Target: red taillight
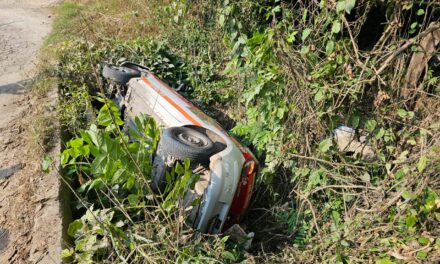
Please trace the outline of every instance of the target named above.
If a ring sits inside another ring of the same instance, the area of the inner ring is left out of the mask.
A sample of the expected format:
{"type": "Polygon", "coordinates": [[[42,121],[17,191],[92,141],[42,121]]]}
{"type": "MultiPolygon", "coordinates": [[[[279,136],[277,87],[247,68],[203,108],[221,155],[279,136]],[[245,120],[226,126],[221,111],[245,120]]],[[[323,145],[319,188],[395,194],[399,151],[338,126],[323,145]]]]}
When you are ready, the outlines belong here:
{"type": "Polygon", "coordinates": [[[240,219],[246,211],[249,205],[253,190],[255,179],[256,174],[258,169],[258,165],[251,154],[247,153],[244,155],[246,160],[243,167],[241,177],[233,200],[231,206],[229,210],[228,217],[229,221],[225,224],[224,228],[227,228],[231,225],[238,223],[240,219]]]}

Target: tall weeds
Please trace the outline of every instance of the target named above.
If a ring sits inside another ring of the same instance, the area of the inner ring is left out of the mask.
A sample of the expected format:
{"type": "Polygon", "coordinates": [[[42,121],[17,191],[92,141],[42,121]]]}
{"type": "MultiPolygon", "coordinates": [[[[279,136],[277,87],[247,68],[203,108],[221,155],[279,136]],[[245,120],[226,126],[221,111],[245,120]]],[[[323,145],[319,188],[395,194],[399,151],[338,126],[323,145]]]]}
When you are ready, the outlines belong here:
{"type": "MultiPolygon", "coordinates": [[[[184,82],[192,88],[191,99],[227,126],[256,152],[264,167],[259,179],[246,226],[257,234],[248,261],[295,262],[368,262],[389,263],[403,261],[435,261],[439,259],[439,157],[439,73],[438,46],[419,67],[410,66],[415,57],[428,47],[422,45],[427,38],[439,31],[440,7],[437,2],[340,0],[336,1],[180,1],[169,2],[150,1],[146,4],[136,1],[95,2],[84,6],[78,15],[70,32],[82,41],[69,42],[61,46],[59,73],[65,109],[77,109],[63,112],[66,127],[75,134],[88,126],[83,118],[76,124],[76,119],[89,107],[90,97],[97,85],[95,70],[101,60],[112,62],[125,58],[146,64],[174,86],[184,82]],[[365,158],[339,149],[332,132],[341,124],[355,128],[356,140],[372,150],[373,154],[365,158]],[[83,91],[85,96],[74,95],[83,91]]],[[[193,251],[196,241],[192,240],[189,252],[182,249],[179,244],[173,244],[179,254],[163,255],[155,261],[195,254],[201,261],[205,254],[215,259],[220,255],[209,255],[209,247],[193,251]]],[[[243,258],[242,250],[230,250],[222,256],[228,259],[243,258]]],[[[155,237],[149,245],[157,249],[155,237]]]]}

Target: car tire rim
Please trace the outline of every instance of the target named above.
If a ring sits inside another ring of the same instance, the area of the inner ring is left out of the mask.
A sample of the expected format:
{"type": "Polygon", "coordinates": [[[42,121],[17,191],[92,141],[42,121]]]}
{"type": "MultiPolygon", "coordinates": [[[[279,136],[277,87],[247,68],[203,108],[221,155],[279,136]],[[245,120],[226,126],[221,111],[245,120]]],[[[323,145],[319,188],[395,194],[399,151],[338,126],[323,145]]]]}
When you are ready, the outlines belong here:
{"type": "Polygon", "coordinates": [[[183,132],[184,133],[180,133],[177,135],[177,139],[183,143],[191,146],[200,148],[204,147],[208,145],[208,142],[207,142],[200,138],[191,134],[183,132]]]}

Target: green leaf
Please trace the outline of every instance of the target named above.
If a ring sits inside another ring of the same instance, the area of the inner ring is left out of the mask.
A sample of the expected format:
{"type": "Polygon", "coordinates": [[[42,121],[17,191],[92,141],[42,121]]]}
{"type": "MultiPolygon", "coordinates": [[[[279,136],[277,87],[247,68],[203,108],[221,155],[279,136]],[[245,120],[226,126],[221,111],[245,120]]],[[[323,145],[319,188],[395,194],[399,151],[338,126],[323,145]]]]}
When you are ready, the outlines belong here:
{"type": "Polygon", "coordinates": [[[385,166],[386,169],[388,173],[390,172],[391,168],[391,164],[390,163],[386,163],[385,166]]]}
{"type": "Polygon", "coordinates": [[[311,188],[315,187],[316,186],[320,183],[321,179],[321,174],[322,176],[323,172],[319,170],[314,170],[310,175],[308,181],[308,187],[311,188]]]}
{"type": "Polygon", "coordinates": [[[336,34],[340,32],[341,28],[341,23],[338,21],[334,21],[332,27],[332,33],[335,33],[336,34]]]}
{"type": "Polygon", "coordinates": [[[71,257],[74,253],[74,249],[70,249],[66,248],[67,249],[63,249],[60,255],[61,258],[67,258],[71,257]]]}
{"type": "Polygon", "coordinates": [[[346,10],[344,11],[350,14],[352,9],[353,9],[356,3],[356,0],[339,0],[336,7],[337,12],[340,13],[340,12],[346,10]]]}
{"type": "Polygon", "coordinates": [[[66,165],[68,163],[70,155],[69,156],[69,152],[66,148],[62,153],[60,159],[62,165],[66,165]]]}
{"type": "Polygon", "coordinates": [[[184,174],[185,171],[183,166],[182,166],[180,162],[177,162],[175,168],[175,172],[179,175],[180,175],[184,174]]]}
{"type": "Polygon", "coordinates": [[[440,213],[435,212],[434,214],[437,221],[440,222],[440,213]]]}
{"type": "Polygon", "coordinates": [[[232,253],[228,251],[223,251],[222,254],[223,258],[227,260],[234,261],[235,263],[236,259],[233,253],[232,253]]]}
{"type": "Polygon", "coordinates": [[[425,259],[428,255],[429,254],[425,251],[419,251],[419,253],[418,251],[416,255],[417,257],[418,258],[425,259]]]}
{"type": "Polygon", "coordinates": [[[384,136],[385,132],[386,131],[382,128],[380,128],[378,132],[377,132],[375,137],[376,139],[380,139],[384,136]]]}
{"type": "Polygon", "coordinates": [[[137,206],[137,205],[139,201],[139,196],[134,194],[129,194],[131,195],[128,195],[127,199],[130,205],[133,206],[137,206]]]}
{"type": "Polygon", "coordinates": [[[120,116],[120,114],[119,110],[116,105],[112,100],[106,100],[106,104],[100,109],[97,119],[96,119],[99,125],[103,126],[108,127],[114,123],[119,126],[123,125],[123,122],[120,116]]]}
{"type": "Polygon", "coordinates": [[[421,246],[425,246],[429,244],[430,243],[429,239],[423,236],[422,236],[420,237],[419,237],[418,241],[421,246]]]}
{"type": "Polygon", "coordinates": [[[271,10],[273,14],[274,13],[279,13],[281,10],[281,6],[278,5],[276,6],[271,10]]]}
{"type": "Polygon", "coordinates": [[[360,177],[362,181],[363,180],[365,182],[369,183],[371,181],[371,177],[369,173],[368,172],[364,172],[364,174],[360,177]]]}
{"type": "Polygon", "coordinates": [[[335,224],[339,225],[340,221],[340,213],[336,211],[332,211],[332,216],[333,220],[335,223],[335,224]]]}
{"type": "Polygon", "coordinates": [[[398,108],[397,113],[400,117],[405,118],[407,115],[407,111],[406,111],[403,109],[399,109],[398,108]]]}
{"type": "Polygon", "coordinates": [[[123,168],[121,168],[117,170],[113,175],[112,179],[112,183],[116,183],[126,170],[123,168]]]}
{"type": "Polygon", "coordinates": [[[419,160],[416,166],[419,172],[422,173],[424,171],[430,160],[425,156],[422,156],[419,160]]]}
{"type": "Polygon", "coordinates": [[[410,228],[415,226],[418,220],[416,216],[412,214],[409,214],[406,218],[406,226],[410,228]]]}
{"type": "Polygon", "coordinates": [[[334,50],[335,44],[333,40],[329,40],[326,45],[326,52],[327,54],[331,54],[334,50]]]}
{"type": "Polygon", "coordinates": [[[413,3],[407,3],[405,4],[404,4],[402,9],[405,10],[409,10],[413,7],[413,3]]]}
{"type": "Polygon", "coordinates": [[[220,26],[223,26],[225,21],[225,15],[223,14],[221,14],[219,18],[219,22],[220,26]]]}
{"type": "Polygon", "coordinates": [[[327,152],[332,145],[333,143],[331,138],[327,138],[329,139],[326,139],[320,142],[319,146],[319,150],[323,153],[327,152]]]}
{"type": "Polygon", "coordinates": [[[302,35],[302,40],[303,42],[307,39],[311,32],[311,29],[309,28],[307,28],[303,30],[302,35]]]}
{"type": "Polygon", "coordinates": [[[415,197],[417,196],[413,193],[408,191],[404,191],[401,195],[405,200],[409,200],[417,198],[415,197]]]}
{"type": "Polygon", "coordinates": [[[376,128],[377,122],[375,120],[371,119],[370,118],[367,122],[366,120],[365,127],[366,128],[368,132],[374,132],[372,131],[376,128]]]}
{"type": "Polygon", "coordinates": [[[314,99],[316,102],[320,102],[321,101],[325,98],[324,93],[322,89],[319,89],[316,93],[314,97],[314,99]]]}
{"type": "Polygon", "coordinates": [[[415,139],[413,138],[411,138],[407,140],[407,143],[413,146],[415,146],[417,143],[415,139]]]}
{"type": "Polygon", "coordinates": [[[105,173],[106,166],[109,162],[109,160],[108,155],[104,154],[101,154],[94,159],[91,165],[91,172],[94,174],[101,174],[105,173]]]}
{"type": "Polygon", "coordinates": [[[42,170],[44,173],[48,173],[51,165],[52,165],[53,161],[51,157],[52,156],[46,155],[45,155],[42,162],[42,170]]]}
{"type": "Polygon", "coordinates": [[[308,13],[308,9],[306,8],[304,8],[302,19],[303,23],[305,23],[307,18],[308,13]]]}
{"type": "Polygon", "coordinates": [[[425,11],[423,9],[419,9],[420,10],[417,10],[416,14],[418,15],[416,16],[421,16],[425,14],[425,11]]]}
{"type": "Polygon", "coordinates": [[[346,0],[345,3],[346,1],[346,6],[345,8],[346,12],[350,14],[352,9],[354,8],[356,4],[356,0],[346,0]]]}
{"type": "Polygon", "coordinates": [[[351,127],[356,128],[358,127],[360,120],[360,118],[358,114],[355,113],[351,115],[348,122],[351,127]]]}
{"type": "Polygon", "coordinates": [[[349,244],[346,240],[342,240],[341,242],[341,246],[342,245],[346,247],[350,247],[350,242],[349,244]]]}
{"type": "Polygon", "coordinates": [[[83,146],[83,139],[79,138],[75,138],[77,139],[70,140],[68,143],[68,145],[69,145],[73,148],[78,148],[82,146],[83,146]]]}
{"type": "Polygon", "coordinates": [[[302,46],[300,52],[302,54],[306,54],[310,52],[310,49],[308,45],[304,45],[306,46],[302,46]]]}
{"type": "Polygon", "coordinates": [[[340,12],[345,10],[345,0],[344,0],[337,2],[336,9],[336,10],[339,14],[340,12]]]}
{"type": "Polygon", "coordinates": [[[129,190],[131,190],[133,187],[135,183],[135,178],[133,177],[128,177],[127,181],[125,185],[125,187],[129,190]]]}
{"type": "Polygon", "coordinates": [[[96,178],[98,179],[94,179],[89,186],[88,191],[90,191],[92,189],[100,189],[103,185],[104,183],[102,179],[100,178],[96,178]]]}
{"type": "Polygon", "coordinates": [[[405,176],[405,172],[401,169],[399,170],[395,173],[395,178],[399,180],[403,178],[405,176]]]}
{"type": "Polygon", "coordinates": [[[78,219],[69,224],[69,226],[67,232],[69,236],[74,237],[78,230],[80,230],[83,226],[83,222],[82,224],[81,220],[78,219]]]}
{"type": "Polygon", "coordinates": [[[285,40],[289,43],[293,43],[296,39],[296,35],[298,34],[298,31],[294,31],[290,33],[290,35],[289,33],[287,39],[285,40]]]}
{"type": "Polygon", "coordinates": [[[376,264],[393,264],[395,263],[388,258],[384,258],[386,259],[382,259],[376,260],[376,264]]]}

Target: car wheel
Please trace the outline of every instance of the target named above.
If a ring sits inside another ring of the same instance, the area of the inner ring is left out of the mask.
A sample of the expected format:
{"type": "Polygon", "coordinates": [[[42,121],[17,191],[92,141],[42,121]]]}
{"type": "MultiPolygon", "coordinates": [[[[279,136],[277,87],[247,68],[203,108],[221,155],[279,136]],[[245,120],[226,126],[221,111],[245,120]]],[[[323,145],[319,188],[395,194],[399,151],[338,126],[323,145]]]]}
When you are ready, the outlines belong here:
{"type": "Polygon", "coordinates": [[[213,142],[204,134],[193,129],[186,127],[171,127],[163,130],[159,144],[164,154],[169,155],[177,159],[183,160],[184,159],[188,159],[193,162],[202,163],[202,164],[207,162],[212,154],[214,153],[215,149],[213,142]]]}
{"type": "Polygon", "coordinates": [[[110,65],[108,64],[104,66],[103,71],[102,73],[104,78],[112,80],[114,82],[119,85],[126,85],[126,84],[130,79],[141,76],[141,72],[137,70],[131,68],[120,66],[110,65]]]}

